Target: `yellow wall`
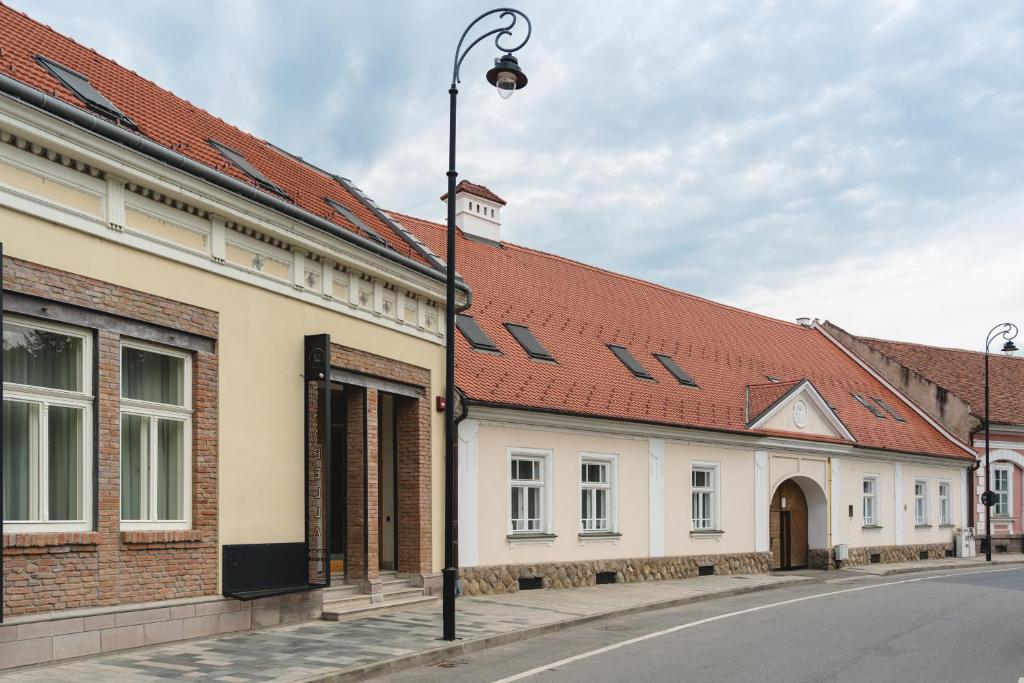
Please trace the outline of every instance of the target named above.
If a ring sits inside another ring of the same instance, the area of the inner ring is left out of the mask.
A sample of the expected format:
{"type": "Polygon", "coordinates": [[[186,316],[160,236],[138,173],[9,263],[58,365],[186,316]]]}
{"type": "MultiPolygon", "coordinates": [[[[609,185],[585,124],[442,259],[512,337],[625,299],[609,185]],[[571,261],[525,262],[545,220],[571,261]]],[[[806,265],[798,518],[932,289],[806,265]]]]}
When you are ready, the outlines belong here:
{"type": "MultiPolygon", "coordinates": [[[[296,541],[304,539],[302,357],[305,334],[330,333],[332,341],[429,369],[432,377],[431,396],[443,393],[444,347],[257,287],[139,251],[0,207],[0,234],[5,254],[217,311],[220,325],[219,362],[220,543],[224,544],[296,541]]],[[[443,440],[432,438],[433,462],[433,550],[435,569],[441,566],[443,440]]],[[[432,411],[432,432],[439,435],[443,429],[443,416],[432,411]]]]}

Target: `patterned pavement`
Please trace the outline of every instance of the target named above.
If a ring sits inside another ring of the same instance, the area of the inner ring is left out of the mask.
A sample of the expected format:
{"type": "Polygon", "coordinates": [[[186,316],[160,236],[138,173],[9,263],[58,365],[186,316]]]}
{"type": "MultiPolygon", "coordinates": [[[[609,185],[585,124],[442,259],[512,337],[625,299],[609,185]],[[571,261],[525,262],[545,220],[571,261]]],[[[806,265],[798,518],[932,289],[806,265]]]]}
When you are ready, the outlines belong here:
{"type": "MultiPolygon", "coordinates": [[[[0,676],[0,681],[42,681],[123,682],[178,680],[221,681],[236,683],[259,681],[303,681],[348,668],[442,647],[440,605],[428,605],[396,610],[342,622],[316,621],[135,650],[74,661],[69,663],[19,670],[0,676]]],[[[460,598],[457,604],[459,636],[465,640],[529,628],[589,615],[654,603],[765,585],[807,580],[796,576],[744,575],[740,576],[716,576],[638,584],[606,585],[570,590],[526,591],[512,594],[460,598]]]]}

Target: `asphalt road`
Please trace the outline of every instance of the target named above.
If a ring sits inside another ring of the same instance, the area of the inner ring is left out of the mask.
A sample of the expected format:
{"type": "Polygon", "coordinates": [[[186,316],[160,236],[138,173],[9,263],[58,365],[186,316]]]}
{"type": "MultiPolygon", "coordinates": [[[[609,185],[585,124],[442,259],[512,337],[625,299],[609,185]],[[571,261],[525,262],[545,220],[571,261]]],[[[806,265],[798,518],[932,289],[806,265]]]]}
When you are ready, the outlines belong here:
{"type": "Polygon", "coordinates": [[[1024,567],[977,571],[941,572],[866,579],[848,578],[716,600],[593,623],[377,679],[391,683],[418,681],[477,682],[708,681],[717,683],[744,681],[1004,681],[1015,683],[1024,676],[1024,567]]]}

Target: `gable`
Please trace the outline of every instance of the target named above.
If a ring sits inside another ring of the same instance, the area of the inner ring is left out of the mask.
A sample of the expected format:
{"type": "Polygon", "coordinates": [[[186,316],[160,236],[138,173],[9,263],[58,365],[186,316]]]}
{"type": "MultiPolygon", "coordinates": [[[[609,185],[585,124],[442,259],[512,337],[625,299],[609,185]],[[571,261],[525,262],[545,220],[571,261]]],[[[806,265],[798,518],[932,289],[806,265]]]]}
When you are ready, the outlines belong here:
{"type": "Polygon", "coordinates": [[[804,380],[793,387],[759,415],[755,415],[750,428],[772,431],[789,432],[796,434],[820,436],[851,440],[855,440],[836,414],[808,380],[804,380]]]}

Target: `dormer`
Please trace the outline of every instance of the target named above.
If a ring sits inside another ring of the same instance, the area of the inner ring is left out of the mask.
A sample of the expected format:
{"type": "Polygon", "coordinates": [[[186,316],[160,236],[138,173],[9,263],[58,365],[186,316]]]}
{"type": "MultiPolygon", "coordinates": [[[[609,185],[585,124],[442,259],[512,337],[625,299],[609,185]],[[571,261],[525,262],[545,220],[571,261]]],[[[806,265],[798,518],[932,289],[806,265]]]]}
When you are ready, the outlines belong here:
{"type": "MultiPolygon", "coordinates": [[[[507,203],[487,187],[462,180],[456,188],[455,199],[455,222],[457,227],[467,234],[483,238],[498,243],[501,238],[501,210],[507,203]]],[[[447,201],[447,193],[441,197],[442,201],[447,201]]]]}

